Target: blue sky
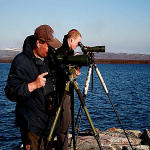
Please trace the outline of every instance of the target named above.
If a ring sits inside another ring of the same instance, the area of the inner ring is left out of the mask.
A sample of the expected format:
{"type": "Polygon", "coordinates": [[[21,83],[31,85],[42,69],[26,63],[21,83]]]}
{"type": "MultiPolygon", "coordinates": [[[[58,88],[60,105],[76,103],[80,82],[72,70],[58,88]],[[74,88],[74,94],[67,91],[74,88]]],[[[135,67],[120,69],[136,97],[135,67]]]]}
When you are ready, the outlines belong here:
{"type": "Polygon", "coordinates": [[[34,33],[35,28],[42,24],[48,24],[54,29],[56,37],[61,41],[63,40],[63,36],[72,28],[78,29],[82,35],[82,43],[87,46],[106,45],[106,52],[123,53],[137,53],[150,54],[150,0],[0,0],[0,49],[4,49],[8,47],[16,47],[21,49],[25,37],[34,33]]]}

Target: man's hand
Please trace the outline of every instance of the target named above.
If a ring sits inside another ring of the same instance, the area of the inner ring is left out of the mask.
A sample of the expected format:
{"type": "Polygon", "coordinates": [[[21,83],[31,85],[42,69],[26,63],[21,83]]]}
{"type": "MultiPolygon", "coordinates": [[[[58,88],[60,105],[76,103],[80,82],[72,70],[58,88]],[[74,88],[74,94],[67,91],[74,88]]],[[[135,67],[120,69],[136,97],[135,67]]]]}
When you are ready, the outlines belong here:
{"type": "Polygon", "coordinates": [[[30,92],[34,91],[35,89],[40,88],[44,86],[45,86],[46,80],[47,79],[43,77],[45,76],[49,73],[48,72],[44,72],[46,73],[43,73],[37,76],[36,80],[28,84],[28,88],[30,92]]]}
{"type": "Polygon", "coordinates": [[[81,74],[79,66],[76,70],[75,74],[75,78],[76,78],[81,74]]]}

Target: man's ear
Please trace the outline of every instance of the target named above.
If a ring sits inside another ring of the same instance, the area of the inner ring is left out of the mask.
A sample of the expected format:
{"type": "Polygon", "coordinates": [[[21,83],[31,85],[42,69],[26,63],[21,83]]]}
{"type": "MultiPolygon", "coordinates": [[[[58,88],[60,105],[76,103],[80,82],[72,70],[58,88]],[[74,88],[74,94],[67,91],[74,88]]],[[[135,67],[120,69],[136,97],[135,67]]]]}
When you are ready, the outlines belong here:
{"type": "Polygon", "coordinates": [[[68,38],[68,40],[67,40],[70,48],[71,44],[72,46],[73,39],[72,38],[68,38]]]}
{"type": "Polygon", "coordinates": [[[36,42],[37,48],[40,48],[40,44],[38,39],[36,42]]]}

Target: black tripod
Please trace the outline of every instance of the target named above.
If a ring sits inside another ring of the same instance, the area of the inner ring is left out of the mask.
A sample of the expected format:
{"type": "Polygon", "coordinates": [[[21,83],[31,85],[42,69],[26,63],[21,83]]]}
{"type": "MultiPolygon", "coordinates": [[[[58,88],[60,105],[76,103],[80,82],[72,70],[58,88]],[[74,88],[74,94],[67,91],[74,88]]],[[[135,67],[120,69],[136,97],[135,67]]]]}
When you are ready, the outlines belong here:
{"type": "MultiPolygon", "coordinates": [[[[70,75],[69,76],[69,80],[66,85],[64,93],[64,95],[61,102],[59,107],[56,113],[56,115],[51,128],[48,138],[47,137],[48,142],[52,140],[52,136],[58,119],[61,112],[62,107],[66,96],[69,91],[70,86],[74,88],[78,95],[79,99],[81,103],[81,106],[84,110],[91,127],[93,132],[93,134],[98,144],[100,150],[102,150],[102,146],[99,139],[100,137],[99,138],[99,133],[96,132],[94,125],[88,111],[84,101],[84,97],[82,95],[77,82],[76,81],[74,77],[74,70],[75,68],[71,66],[69,66],[69,71],[70,75]]],[[[74,116],[74,109],[72,108],[73,109],[72,112],[72,130],[73,146],[74,150],[76,149],[75,131],[75,124],[73,116],[74,116]]],[[[73,102],[71,103],[73,104],[73,102]]],[[[71,106],[73,107],[75,106],[71,106]]]]}
{"type": "MultiPolygon", "coordinates": [[[[129,139],[125,130],[118,114],[114,106],[109,94],[108,90],[101,74],[98,68],[94,62],[93,59],[94,61],[93,57],[94,59],[94,54],[92,53],[90,53],[91,60],[92,60],[89,66],[86,80],[84,88],[83,98],[84,97],[85,99],[88,91],[90,81],[91,73],[92,75],[92,91],[93,89],[93,67],[95,70],[96,74],[97,74],[100,81],[107,96],[111,104],[116,115],[117,119],[118,120],[120,124],[122,129],[123,129],[125,135],[132,150],[133,150],[133,148],[129,139]]],[[[77,120],[79,120],[79,124],[78,127],[80,126],[81,118],[83,110],[82,109],[81,104],[78,112],[77,120]],[[81,115],[80,113],[81,111],[81,115]]],[[[78,133],[77,134],[78,136],[78,133]]]]}

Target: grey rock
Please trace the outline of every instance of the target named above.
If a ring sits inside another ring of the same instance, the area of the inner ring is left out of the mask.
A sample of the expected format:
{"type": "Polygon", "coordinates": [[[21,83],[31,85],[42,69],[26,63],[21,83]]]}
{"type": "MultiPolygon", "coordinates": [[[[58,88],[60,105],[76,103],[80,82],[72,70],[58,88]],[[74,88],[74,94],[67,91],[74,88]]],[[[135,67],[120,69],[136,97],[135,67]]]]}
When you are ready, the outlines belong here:
{"type": "MultiPolygon", "coordinates": [[[[120,129],[113,128],[108,130],[98,132],[100,136],[100,142],[103,148],[103,150],[132,150],[124,133],[122,129],[120,129]]],[[[137,130],[126,130],[126,132],[133,148],[135,150],[150,150],[149,143],[150,145],[150,138],[149,140],[150,135],[148,130],[147,129],[142,133],[141,131],[137,130]],[[147,140],[144,142],[143,138],[147,140]]],[[[83,133],[79,136],[78,137],[76,148],[76,150],[99,150],[99,148],[97,142],[94,137],[90,135],[91,134],[91,130],[85,130],[85,134],[83,130],[81,133],[83,133]],[[88,136],[87,132],[88,133],[90,134],[88,136]]],[[[69,150],[73,150],[73,146],[71,144],[71,146],[69,149],[69,150]]],[[[71,135],[70,136],[71,138],[71,135]]]]}

